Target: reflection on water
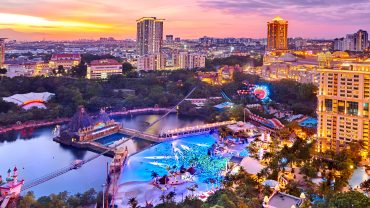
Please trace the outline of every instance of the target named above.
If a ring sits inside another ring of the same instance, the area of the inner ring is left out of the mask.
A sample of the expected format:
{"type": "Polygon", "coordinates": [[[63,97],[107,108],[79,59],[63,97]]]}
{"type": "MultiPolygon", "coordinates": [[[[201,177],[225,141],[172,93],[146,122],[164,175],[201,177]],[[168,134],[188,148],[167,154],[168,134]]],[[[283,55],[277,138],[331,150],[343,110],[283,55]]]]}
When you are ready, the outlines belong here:
{"type": "MultiPolygon", "coordinates": [[[[200,125],[198,124],[203,124],[204,122],[198,119],[191,118],[187,117],[177,117],[179,116],[175,114],[171,114],[145,131],[147,133],[154,134],[156,135],[163,131],[182,127],[200,125]]],[[[141,131],[146,129],[150,123],[152,123],[156,120],[162,116],[160,115],[137,115],[139,116],[131,117],[119,117],[115,118],[118,122],[122,123],[124,127],[140,130],[142,130],[141,131]]]]}
{"type": "MultiPolygon", "coordinates": [[[[69,165],[76,159],[85,159],[97,154],[92,152],[81,150],[63,146],[53,141],[52,131],[53,127],[46,127],[37,129],[18,132],[13,132],[0,135],[0,175],[5,175],[8,169],[17,166],[19,171],[19,177],[25,179],[26,183],[54,171],[69,165]]],[[[92,187],[97,190],[101,190],[101,186],[104,182],[106,175],[106,169],[107,163],[111,161],[111,158],[102,156],[79,169],[71,171],[68,173],[31,189],[38,196],[46,195],[63,191],[67,191],[71,193],[82,192],[92,187]]],[[[190,125],[196,125],[203,122],[188,118],[178,118],[176,114],[172,114],[163,120],[149,129],[147,133],[158,133],[162,130],[170,128],[184,127],[190,125]]],[[[133,118],[118,118],[117,120],[123,123],[126,127],[141,130],[146,128],[148,122],[152,122],[157,119],[160,115],[141,115],[133,118]]],[[[134,151],[143,148],[136,143],[132,141],[130,148],[134,151]]]]}

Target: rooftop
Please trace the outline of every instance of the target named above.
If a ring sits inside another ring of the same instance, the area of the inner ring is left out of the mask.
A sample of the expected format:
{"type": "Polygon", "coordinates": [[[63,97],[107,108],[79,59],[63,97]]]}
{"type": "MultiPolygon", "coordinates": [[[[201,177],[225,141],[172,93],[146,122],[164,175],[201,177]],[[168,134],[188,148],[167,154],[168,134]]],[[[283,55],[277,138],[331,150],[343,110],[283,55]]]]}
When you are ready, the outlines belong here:
{"type": "Polygon", "coordinates": [[[73,59],[81,59],[81,58],[80,54],[53,54],[51,58],[51,60],[60,60],[71,59],[75,60],[73,59]]]}
{"type": "Polygon", "coordinates": [[[108,65],[120,65],[120,64],[117,60],[113,59],[103,59],[101,60],[95,60],[90,63],[91,66],[108,65]]]}
{"type": "Polygon", "coordinates": [[[279,192],[278,192],[272,196],[269,201],[269,206],[272,208],[291,208],[293,204],[294,205],[298,208],[301,203],[301,199],[298,197],[279,192]]]}
{"type": "Polygon", "coordinates": [[[280,21],[284,20],[282,17],[278,16],[277,16],[271,20],[276,21],[280,21]]]}

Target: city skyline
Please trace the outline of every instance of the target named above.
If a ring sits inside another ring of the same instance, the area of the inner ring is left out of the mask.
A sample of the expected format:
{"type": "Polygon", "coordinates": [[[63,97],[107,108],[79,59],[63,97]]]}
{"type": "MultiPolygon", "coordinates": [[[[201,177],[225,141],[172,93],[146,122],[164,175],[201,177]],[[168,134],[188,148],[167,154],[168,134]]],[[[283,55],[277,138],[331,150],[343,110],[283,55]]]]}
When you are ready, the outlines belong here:
{"type": "Polygon", "coordinates": [[[188,39],[201,37],[205,35],[215,37],[239,37],[266,38],[266,22],[278,15],[289,21],[288,37],[323,38],[331,39],[351,33],[360,29],[369,30],[370,20],[367,16],[367,11],[370,7],[370,2],[362,0],[356,0],[349,3],[342,0],[334,0],[329,2],[313,1],[295,1],[287,0],[271,3],[265,0],[251,1],[247,0],[241,1],[232,0],[225,2],[217,0],[190,0],[174,5],[172,1],[164,0],[153,2],[142,0],[131,2],[124,2],[113,0],[103,2],[95,0],[72,1],[36,0],[31,2],[22,0],[15,2],[8,0],[4,0],[2,4],[3,9],[0,13],[0,36],[20,40],[60,40],[93,39],[111,36],[117,39],[135,39],[137,19],[144,16],[155,16],[166,19],[164,34],[172,34],[176,37],[180,37],[188,39]],[[55,8],[64,8],[59,10],[55,8]]]}

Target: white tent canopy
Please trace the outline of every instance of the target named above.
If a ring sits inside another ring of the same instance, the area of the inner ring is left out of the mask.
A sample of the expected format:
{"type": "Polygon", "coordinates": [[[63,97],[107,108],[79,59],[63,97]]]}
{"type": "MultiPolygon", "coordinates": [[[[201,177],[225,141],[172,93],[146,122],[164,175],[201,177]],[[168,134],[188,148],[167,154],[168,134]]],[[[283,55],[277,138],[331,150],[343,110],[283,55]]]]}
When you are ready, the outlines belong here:
{"type": "Polygon", "coordinates": [[[249,157],[244,157],[240,164],[240,166],[244,168],[245,171],[251,174],[255,175],[261,171],[265,166],[264,166],[257,160],[253,158],[249,157]]]}
{"type": "Polygon", "coordinates": [[[46,102],[51,99],[51,97],[55,95],[55,94],[47,92],[36,93],[32,92],[31,93],[21,94],[16,94],[8,97],[4,97],[3,100],[7,102],[11,102],[16,104],[27,110],[34,107],[39,108],[45,108],[47,107],[43,104],[46,102]]]}

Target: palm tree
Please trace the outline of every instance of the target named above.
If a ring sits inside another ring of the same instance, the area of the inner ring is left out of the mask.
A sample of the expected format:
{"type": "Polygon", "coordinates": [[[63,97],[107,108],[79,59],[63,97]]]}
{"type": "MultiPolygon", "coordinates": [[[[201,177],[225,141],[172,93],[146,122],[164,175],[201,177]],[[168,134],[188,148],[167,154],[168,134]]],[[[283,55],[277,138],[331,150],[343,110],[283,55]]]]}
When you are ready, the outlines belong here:
{"type": "Polygon", "coordinates": [[[146,205],[145,208],[153,208],[153,206],[152,202],[150,202],[146,201],[146,205]]]}
{"type": "Polygon", "coordinates": [[[159,176],[157,172],[153,171],[151,173],[151,177],[153,178],[155,183],[157,183],[157,177],[159,176]]]}
{"type": "Polygon", "coordinates": [[[128,203],[131,207],[132,208],[137,208],[138,206],[138,202],[136,198],[137,197],[133,197],[129,199],[128,203]]]}
{"type": "Polygon", "coordinates": [[[192,195],[191,193],[191,196],[194,197],[194,193],[198,187],[198,186],[199,185],[195,184],[192,186],[186,188],[190,191],[191,191],[192,195]]]}
{"type": "Polygon", "coordinates": [[[173,191],[169,192],[166,196],[167,201],[168,201],[172,202],[174,197],[175,197],[176,193],[173,191]]]}
{"type": "Polygon", "coordinates": [[[166,196],[165,197],[164,193],[160,196],[160,200],[162,200],[162,203],[165,204],[166,196]]]}

